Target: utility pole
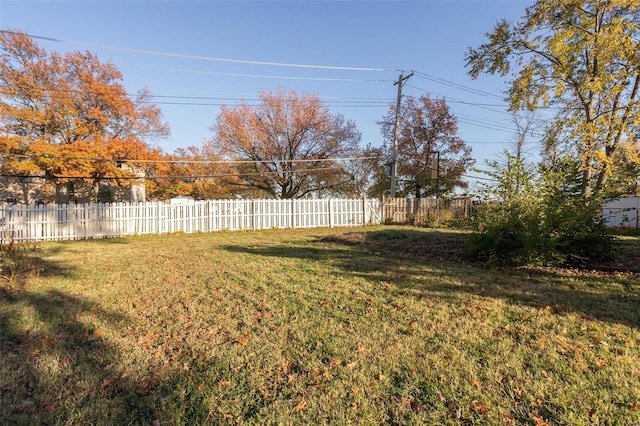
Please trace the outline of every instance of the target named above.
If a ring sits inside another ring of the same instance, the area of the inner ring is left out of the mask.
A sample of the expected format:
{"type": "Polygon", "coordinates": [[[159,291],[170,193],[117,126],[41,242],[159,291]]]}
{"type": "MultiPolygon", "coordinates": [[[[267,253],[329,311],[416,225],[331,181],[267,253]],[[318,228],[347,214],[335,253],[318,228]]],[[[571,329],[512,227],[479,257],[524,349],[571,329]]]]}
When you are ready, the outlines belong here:
{"type": "Polygon", "coordinates": [[[393,141],[392,162],[391,167],[391,177],[390,198],[395,198],[397,179],[397,156],[398,142],[399,124],[402,93],[402,88],[406,80],[407,80],[414,74],[412,72],[404,78],[401,71],[398,81],[393,84],[398,86],[396,110],[395,113],[394,136],[393,141]]]}

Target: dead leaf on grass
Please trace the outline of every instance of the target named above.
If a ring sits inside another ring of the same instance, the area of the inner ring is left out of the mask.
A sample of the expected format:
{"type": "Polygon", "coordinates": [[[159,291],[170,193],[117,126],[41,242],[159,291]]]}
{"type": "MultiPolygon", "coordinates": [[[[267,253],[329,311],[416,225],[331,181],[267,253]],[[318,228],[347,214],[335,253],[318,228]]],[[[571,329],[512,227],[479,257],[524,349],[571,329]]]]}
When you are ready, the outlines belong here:
{"type": "Polygon", "coordinates": [[[515,424],[516,424],[516,420],[515,417],[508,413],[503,413],[502,415],[504,420],[504,424],[510,425],[515,424]]]}
{"type": "Polygon", "coordinates": [[[47,413],[51,412],[55,410],[59,402],[58,400],[55,400],[45,403],[45,404],[42,409],[43,412],[47,413]]]}
{"type": "Polygon", "coordinates": [[[341,365],[342,364],[342,360],[337,358],[333,358],[329,363],[329,368],[334,368],[341,365]]]}
{"type": "Polygon", "coordinates": [[[86,339],[89,341],[94,341],[98,340],[103,337],[105,333],[102,330],[98,329],[97,329],[92,332],[92,334],[86,339]]]}
{"type": "Polygon", "coordinates": [[[294,408],[293,411],[295,412],[299,412],[305,409],[306,405],[307,405],[306,400],[302,399],[294,408]]]}
{"type": "Polygon", "coordinates": [[[227,387],[231,385],[231,382],[228,380],[220,380],[218,383],[219,386],[222,387],[227,387]]]}
{"type": "Polygon", "coordinates": [[[482,391],[482,386],[478,380],[474,379],[472,383],[473,383],[473,385],[478,391],[482,391]]]}
{"type": "Polygon", "coordinates": [[[52,346],[56,345],[57,341],[58,340],[53,338],[47,337],[45,337],[41,339],[41,343],[46,346],[52,346]]]}
{"type": "Polygon", "coordinates": [[[534,420],[536,426],[549,426],[549,423],[541,417],[535,416],[534,415],[532,419],[534,420]]]}
{"type": "Polygon", "coordinates": [[[104,388],[108,386],[112,383],[113,383],[114,379],[115,378],[110,377],[106,377],[102,382],[101,387],[104,388]]]}
{"type": "Polygon", "coordinates": [[[472,411],[473,411],[477,413],[483,415],[489,412],[491,409],[488,405],[479,403],[478,401],[473,401],[471,407],[472,411]]]}

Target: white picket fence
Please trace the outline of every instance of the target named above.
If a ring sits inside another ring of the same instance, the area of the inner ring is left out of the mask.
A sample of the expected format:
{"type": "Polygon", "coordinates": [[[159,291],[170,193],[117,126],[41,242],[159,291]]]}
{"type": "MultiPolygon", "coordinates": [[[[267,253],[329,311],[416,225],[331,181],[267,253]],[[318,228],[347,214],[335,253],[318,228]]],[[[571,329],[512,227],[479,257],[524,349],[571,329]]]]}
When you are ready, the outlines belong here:
{"type": "Polygon", "coordinates": [[[215,200],[197,201],[180,204],[170,204],[159,202],[131,204],[124,203],[61,205],[0,205],[0,233],[4,240],[11,239],[15,241],[45,241],[119,237],[134,235],[153,234],[211,232],[225,230],[251,230],[275,228],[343,227],[382,223],[382,202],[377,199],[300,199],[296,200],[215,200]]]}

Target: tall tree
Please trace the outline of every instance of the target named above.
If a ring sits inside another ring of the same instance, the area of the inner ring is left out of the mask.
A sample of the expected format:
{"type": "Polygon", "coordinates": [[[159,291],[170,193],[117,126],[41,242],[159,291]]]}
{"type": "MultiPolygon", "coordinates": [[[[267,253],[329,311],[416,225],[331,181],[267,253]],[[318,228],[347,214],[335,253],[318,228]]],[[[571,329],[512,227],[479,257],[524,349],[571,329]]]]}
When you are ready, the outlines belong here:
{"type": "Polygon", "coordinates": [[[506,75],[513,71],[508,93],[512,110],[549,108],[557,114],[548,129],[546,147],[552,151],[563,149],[578,159],[582,196],[603,193],[608,178],[628,161],[621,148],[626,141],[637,139],[640,115],[640,2],[635,0],[539,0],[526,9],[525,15],[517,22],[499,21],[480,48],[470,48],[466,56],[470,75],[476,79],[483,72],[506,75]]]}
{"type": "Polygon", "coordinates": [[[72,184],[78,180],[97,185],[103,178],[129,180],[137,177],[133,167],[126,168],[120,167],[123,160],[130,159],[138,160],[157,155],[159,150],[148,147],[147,139],[168,135],[168,125],[163,123],[160,110],[150,102],[150,92],[142,89],[134,99],[130,98],[121,82],[123,76],[111,62],[105,63],[89,52],[49,53],[35,43],[32,38],[20,32],[0,31],[0,151],[3,155],[2,172],[9,175],[43,175],[59,184],[72,184]]]}
{"type": "Polygon", "coordinates": [[[241,104],[235,107],[223,107],[212,128],[214,135],[207,148],[224,159],[236,161],[234,178],[239,179],[243,188],[247,190],[257,190],[268,196],[282,199],[299,198],[312,193],[320,194],[343,187],[350,178],[341,159],[357,154],[360,135],[354,123],[337,114],[332,114],[317,95],[279,89],[276,93],[265,91],[260,93],[260,103],[255,106],[241,104]]]}
{"type": "MultiPolygon", "coordinates": [[[[433,195],[450,193],[457,187],[466,188],[467,184],[461,177],[474,162],[471,156],[471,149],[457,135],[457,119],[451,113],[444,99],[434,99],[425,94],[417,98],[410,96],[405,97],[401,105],[398,127],[397,167],[398,175],[398,184],[397,193],[402,196],[412,195],[418,198],[433,195]]],[[[393,134],[395,123],[395,105],[392,105],[380,123],[384,142],[381,152],[384,157],[390,158],[393,147],[393,134]]],[[[382,188],[379,182],[373,188],[382,188]]],[[[378,180],[384,175],[377,173],[378,180]]]]}

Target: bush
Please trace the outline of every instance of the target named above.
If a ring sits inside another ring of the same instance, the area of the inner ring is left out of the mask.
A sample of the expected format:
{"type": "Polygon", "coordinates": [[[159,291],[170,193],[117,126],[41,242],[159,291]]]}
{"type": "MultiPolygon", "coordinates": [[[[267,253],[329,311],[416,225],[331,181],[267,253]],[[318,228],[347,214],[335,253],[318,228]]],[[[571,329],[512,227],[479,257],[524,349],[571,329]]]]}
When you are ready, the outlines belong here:
{"type": "Polygon", "coordinates": [[[550,202],[550,200],[530,201],[529,206],[518,203],[495,204],[481,208],[476,215],[473,232],[467,242],[469,253],[477,259],[493,263],[515,265],[532,264],[549,265],[572,264],[585,262],[591,259],[600,259],[610,256],[612,248],[612,240],[607,231],[596,204],[577,199],[563,199],[550,202]]]}
{"type": "Polygon", "coordinates": [[[584,197],[579,192],[579,182],[575,177],[575,170],[570,165],[562,164],[541,170],[539,179],[534,180],[534,175],[520,163],[513,161],[505,168],[492,164],[496,171],[493,175],[499,183],[487,192],[503,199],[499,202],[491,203],[479,209],[474,219],[473,232],[467,242],[468,253],[474,258],[492,263],[514,265],[533,264],[546,265],[579,264],[592,259],[608,258],[612,251],[612,239],[608,233],[601,215],[601,200],[596,197],[584,197]]]}
{"type": "Polygon", "coordinates": [[[34,255],[40,249],[38,245],[34,243],[20,243],[16,242],[12,234],[0,234],[0,287],[14,288],[23,284],[27,275],[37,272],[37,261],[34,255]]]}

